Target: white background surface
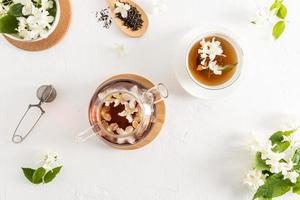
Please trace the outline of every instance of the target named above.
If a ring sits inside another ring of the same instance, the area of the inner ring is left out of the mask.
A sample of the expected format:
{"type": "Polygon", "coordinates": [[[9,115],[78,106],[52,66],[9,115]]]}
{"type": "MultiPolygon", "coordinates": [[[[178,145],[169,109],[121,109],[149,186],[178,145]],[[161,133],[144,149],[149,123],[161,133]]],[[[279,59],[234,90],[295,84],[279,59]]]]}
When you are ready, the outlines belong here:
{"type": "MultiPolygon", "coordinates": [[[[240,143],[253,130],[264,130],[268,135],[277,129],[285,120],[284,113],[297,113],[300,109],[299,49],[300,21],[299,8],[300,4],[298,0],[285,1],[289,10],[287,30],[282,38],[276,42],[272,40],[270,27],[262,28],[253,27],[249,22],[256,11],[255,3],[261,0],[168,0],[168,11],[160,15],[149,15],[151,25],[146,35],[140,39],[130,39],[118,31],[114,25],[110,31],[103,30],[95,21],[92,12],[104,7],[105,1],[92,0],[88,1],[72,0],[73,12],[73,20],[68,33],[63,41],[53,48],[42,52],[30,53],[15,48],[1,38],[0,45],[0,200],[15,200],[19,199],[44,200],[60,199],[65,200],[207,200],[249,200],[252,194],[242,183],[243,175],[250,166],[252,157],[240,143]],[[95,138],[83,144],[75,144],[74,135],[88,127],[87,109],[90,98],[97,86],[108,77],[123,72],[137,73],[157,82],[164,82],[170,89],[170,97],[167,101],[167,121],[158,138],[152,143],[144,148],[134,151],[121,151],[113,149],[95,138]],[[240,37],[245,56],[245,68],[239,88],[229,97],[213,101],[205,101],[193,98],[180,87],[173,72],[172,57],[179,41],[187,31],[194,27],[212,24],[226,27],[240,37]],[[35,91],[38,86],[47,83],[54,84],[58,92],[58,96],[55,102],[44,106],[47,113],[34,131],[23,144],[15,145],[10,140],[17,122],[29,104],[36,102],[35,91]],[[62,158],[63,170],[53,183],[45,186],[37,186],[29,184],[22,175],[21,167],[34,167],[36,156],[45,151],[58,152],[62,158]],[[126,56],[120,58],[114,49],[114,43],[124,43],[129,50],[126,56]]],[[[140,0],[146,11],[150,10],[150,0],[140,0]]],[[[281,199],[299,199],[295,195],[281,199]]]]}

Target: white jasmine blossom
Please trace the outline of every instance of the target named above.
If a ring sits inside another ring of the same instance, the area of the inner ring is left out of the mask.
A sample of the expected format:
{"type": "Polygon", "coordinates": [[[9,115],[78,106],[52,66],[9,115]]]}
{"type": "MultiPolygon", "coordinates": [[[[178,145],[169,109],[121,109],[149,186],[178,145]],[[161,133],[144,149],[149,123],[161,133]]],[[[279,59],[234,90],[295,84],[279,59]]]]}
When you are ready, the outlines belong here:
{"type": "Polygon", "coordinates": [[[208,68],[216,75],[221,75],[222,73],[221,69],[222,69],[217,63],[216,61],[212,61],[214,62],[209,62],[208,68]]]}
{"type": "Polygon", "coordinates": [[[51,0],[41,0],[41,7],[43,10],[47,10],[53,8],[54,4],[55,3],[51,0]]]}
{"type": "Polygon", "coordinates": [[[118,116],[126,117],[126,118],[130,124],[131,122],[132,124],[133,118],[133,116],[132,115],[139,110],[134,106],[134,107],[129,106],[129,104],[126,104],[125,107],[125,109],[117,115],[120,115],[118,116]]]}
{"type": "Polygon", "coordinates": [[[209,66],[205,66],[206,62],[206,58],[207,59],[210,52],[209,50],[209,46],[210,42],[209,41],[207,42],[206,43],[204,38],[200,41],[201,47],[198,51],[198,54],[200,54],[200,59],[202,60],[201,63],[203,69],[207,69],[208,67],[209,66]]]}
{"type": "Polygon", "coordinates": [[[284,179],[289,179],[292,183],[296,183],[297,181],[298,176],[299,178],[299,174],[295,171],[292,171],[288,172],[285,176],[284,174],[284,179]]]}
{"type": "Polygon", "coordinates": [[[35,8],[34,8],[32,12],[32,16],[30,16],[27,18],[27,22],[29,26],[33,29],[41,29],[39,28],[46,29],[46,28],[49,29],[51,28],[50,22],[51,24],[54,20],[54,18],[53,16],[49,16],[49,12],[46,10],[35,8]]]}
{"type": "Polygon", "coordinates": [[[117,92],[119,93],[115,93],[112,95],[114,98],[113,103],[114,101],[114,107],[116,107],[121,104],[124,105],[128,104],[128,101],[130,101],[134,98],[133,97],[128,95],[125,93],[121,93],[117,92]]]}
{"type": "Polygon", "coordinates": [[[285,153],[279,153],[273,152],[272,147],[273,149],[275,145],[272,145],[271,141],[268,140],[267,144],[261,149],[261,158],[264,160],[266,160],[266,164],[270,166],[270,171],[273,173],[280,173],[284,166],[283,165],[280,161],[286,157],[285,153]]]}
{"type": "MultiPolygon", "coordinates": [[[[116,100],[111,95],[109,96],[105,99],[105,102],[104,102],[105,106],[110,106],[111,103],[113,103],[116,100]]],[[[99,95],[98,95],[99,96],[99,95]]],[[[99,97],[100,98],[100,97],[99,97]]]]}
{"type": "Polygon", "coordinates": [[[284,159],[280,157],[282,156],[275,156],[270,159],[268,159],[266,160],[266,164],[270,166],[270,172],[274,173],[278,173],[282,172],[283,169],[284,171],[285,167],[285,166],[283,162],[280,162],[281,159],[284,159]]]}
{"type": "Polygon", "coordinates": [[[131,136],[127,136],[129,137],[119,138],[117,140],[118,145],[119,144],[123,144],[127,142],[130,144],[135,144],[136,140],[135,137],[131,136]]]}
{"type": "Polygon", "coordinates": [[[268,7],[263,7],[259,9],[256,15],[257,15],[255,19],[251,21],[255,24],[258,25],[262,25],[266,23],[271,23],[271,24],[275,23],[277,18],[276,15],[277,10],[276,9],[270,10],[270,8],[268,7]]]}
{"type": "Polygon", "coordinates": [[[217,61],[215,60],[217,56],[226,56],[224,55],[223,54],[223,50],[221,44],[221,42],[216,40],[214,36],[211,41],[205,41],[204,37],[200,42],[201,47],[202,48],[198,49],[198,53],[200,56],[200,64],[202,65],[199,65],[197,70],[201,70],[208,69],[208,68],[216,75],[222,75],[222,70],[221,66],[217,65],[217,61]]]}
{"type": "Polygon", "coordinates": [[[216,40],[215,39],[214,37],[211,42],[209,44],[209,57],[212,62],[216,57],[217,56],[226,56],[224,55],[223,54],[223,50],[221,46],[221,42],[216,40]]]}
{"type": "Polygon", "coordinates": [[[125,3],[120,3],[122,2],[117,1],[115,5],[116,5],[116,7],[114,11],[114,13],[120,13],[122,17],[123,18],[127,18],[128,14],[128,12],[130,9],[130,5],[125,3]]]}
{"type": "Polygon", "coordinates": [[[115,49],[117,52],[119,56],[123,56],[127,54],[128,51],[125,45],[124,44],[116,43],[115,45],[115,49]]]}
{"type": "Polygon", "coordinates": [[[244,183],[247,184],[247,185],[255,190],[257,189],[264,184],[266,176],[259,170],[254,169],[252,170],[251,170],[247,173],[245,178],[244,183]]]}
{"type": "Polygon", "coordinates": [[[293,169],[294,164],[292,160],[290,158],[289,161],[287,163],[283,162],[280,162],[279,168],[280,172],[284,175],[287,175],[289,172],[290,171],[293,169]]]}
{"type": "Polygon", "coordinates": [[[116,132],[120,135],[130,135],[134,130],[135,129],[131,126],[129,126],[125,128],[127,129],[123,130],[122,128],[117,128],[116,132]]]}
{"type": "Polygon", "coordinates": [[[54,17],[50,15],[47,9],[51,8],[54,6],[54,2],[51,0],[41,0],[41,6],[40,8],[36,7],[32,0],[14,0],[14,3],[19,3],[23,5],[22,12],[25,17],[18,17],[17,19],[19,22],[17,30],[19,34],[20,37],[27,40],[33,40],[39,38],[39,37],[44,38],[47,36],[48,31],[52,28],[52,24],[54,20],[54,17]]]}
{"type": "Polygon", "coordinates": [[[40,163],[44,169],[45,168],[46,170],[50,170],[55,167],[56,167],[58,159],[58,156],[56,154],[50,153],[48,153],[44,155],[40,163]]]}

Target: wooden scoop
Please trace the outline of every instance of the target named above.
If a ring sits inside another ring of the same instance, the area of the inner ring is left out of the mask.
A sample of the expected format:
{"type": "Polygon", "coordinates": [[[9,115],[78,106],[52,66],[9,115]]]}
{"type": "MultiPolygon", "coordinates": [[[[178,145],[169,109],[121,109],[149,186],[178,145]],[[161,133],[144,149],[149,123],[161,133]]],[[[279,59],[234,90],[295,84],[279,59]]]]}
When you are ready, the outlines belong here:
{"type": "Polygon", "coordinates": [[[122,32],[131,37],[140,37],[144,35],[147,30],[149,22],[146,14],[142,8],[131,0],[121,0],[122,3],[126,3],[133,7],[135,7],[141,15],[141,19],[143,20],[143,23],[141,28],[135,31],[132,30],[124,25],[122,20],[118,18],[114,12],[115,8],[115,3],[119,0],[107,0],[109,6],[114,20],[116,24],[120,29],[122,32]]]}

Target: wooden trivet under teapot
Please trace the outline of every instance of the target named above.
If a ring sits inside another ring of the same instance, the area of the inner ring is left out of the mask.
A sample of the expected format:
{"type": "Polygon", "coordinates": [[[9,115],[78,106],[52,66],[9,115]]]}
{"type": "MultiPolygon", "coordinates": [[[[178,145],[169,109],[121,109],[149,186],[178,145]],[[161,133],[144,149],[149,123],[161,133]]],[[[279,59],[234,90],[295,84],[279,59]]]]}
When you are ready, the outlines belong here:
{"type": "MultiPolygon", "coordinates": [[[[100,138],[104,140],[103,141],[109,145],[118,149],[127,150],[131,150],[140,148],[148,144],[154,140],[157,137],[161,130],[163,126],[165,119],[165,104],[163,100],[155,104],[153,108],[154,112],[153,111],[153,116],[155,119],[147,129],[143,132],[144,137],[133,144],[119,144],[113,143],[107,140],[106,140],[100,136],[100,138]]],[[[96,94],[98,94],[101,89],[110,82],[123,80],[135,82],[141,87],[147,90],[151,89],[151,88],[155,87],[155,84],[143,77],[137,75],[131,74],[122,74],[111,77],[100,85],[97,89],[95,93],[96,94]]],[[[94,115],[95,113],[94,112],[90,110],[89,115],[90,123],[91,125],[95,125],[96,121],[96,119],[94,115]]],[[[93,104],[95,99],[94,98],[91,100],[90,109],[92,104],[93,104]]]]}

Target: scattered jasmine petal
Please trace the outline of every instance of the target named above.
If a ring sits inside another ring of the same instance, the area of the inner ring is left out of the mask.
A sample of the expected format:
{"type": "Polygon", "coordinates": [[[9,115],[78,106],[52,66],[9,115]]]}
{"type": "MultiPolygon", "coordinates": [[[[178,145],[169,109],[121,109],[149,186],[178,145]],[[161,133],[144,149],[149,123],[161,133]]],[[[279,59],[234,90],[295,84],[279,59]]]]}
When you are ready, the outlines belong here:
{"type": "Polygon", "coordinates": [[[266,176],[262,174],[263,173],[259,170],[253,169],[254,170],[250,170],[246,175],[245,180],[244,178],[244,183],[247,184],[247,185],[255,190],[256,190],[261,186],[263,185],[265,180],[266,176]]]}
{"type": "Polygon", "coordinates": [[[165,0],[153,0],[153,9],[155,13],[159,13],[160,14],[166,11],[167,9],[167,4],[165,0]]]}
{"type": "Polygon", "coordinates": [[[127,54],[128,52],[127,48],[126,47],[124,44],[116,43],[115,45],[115,49],[117,52],[119,56],[123,56],[127,54]]]}

